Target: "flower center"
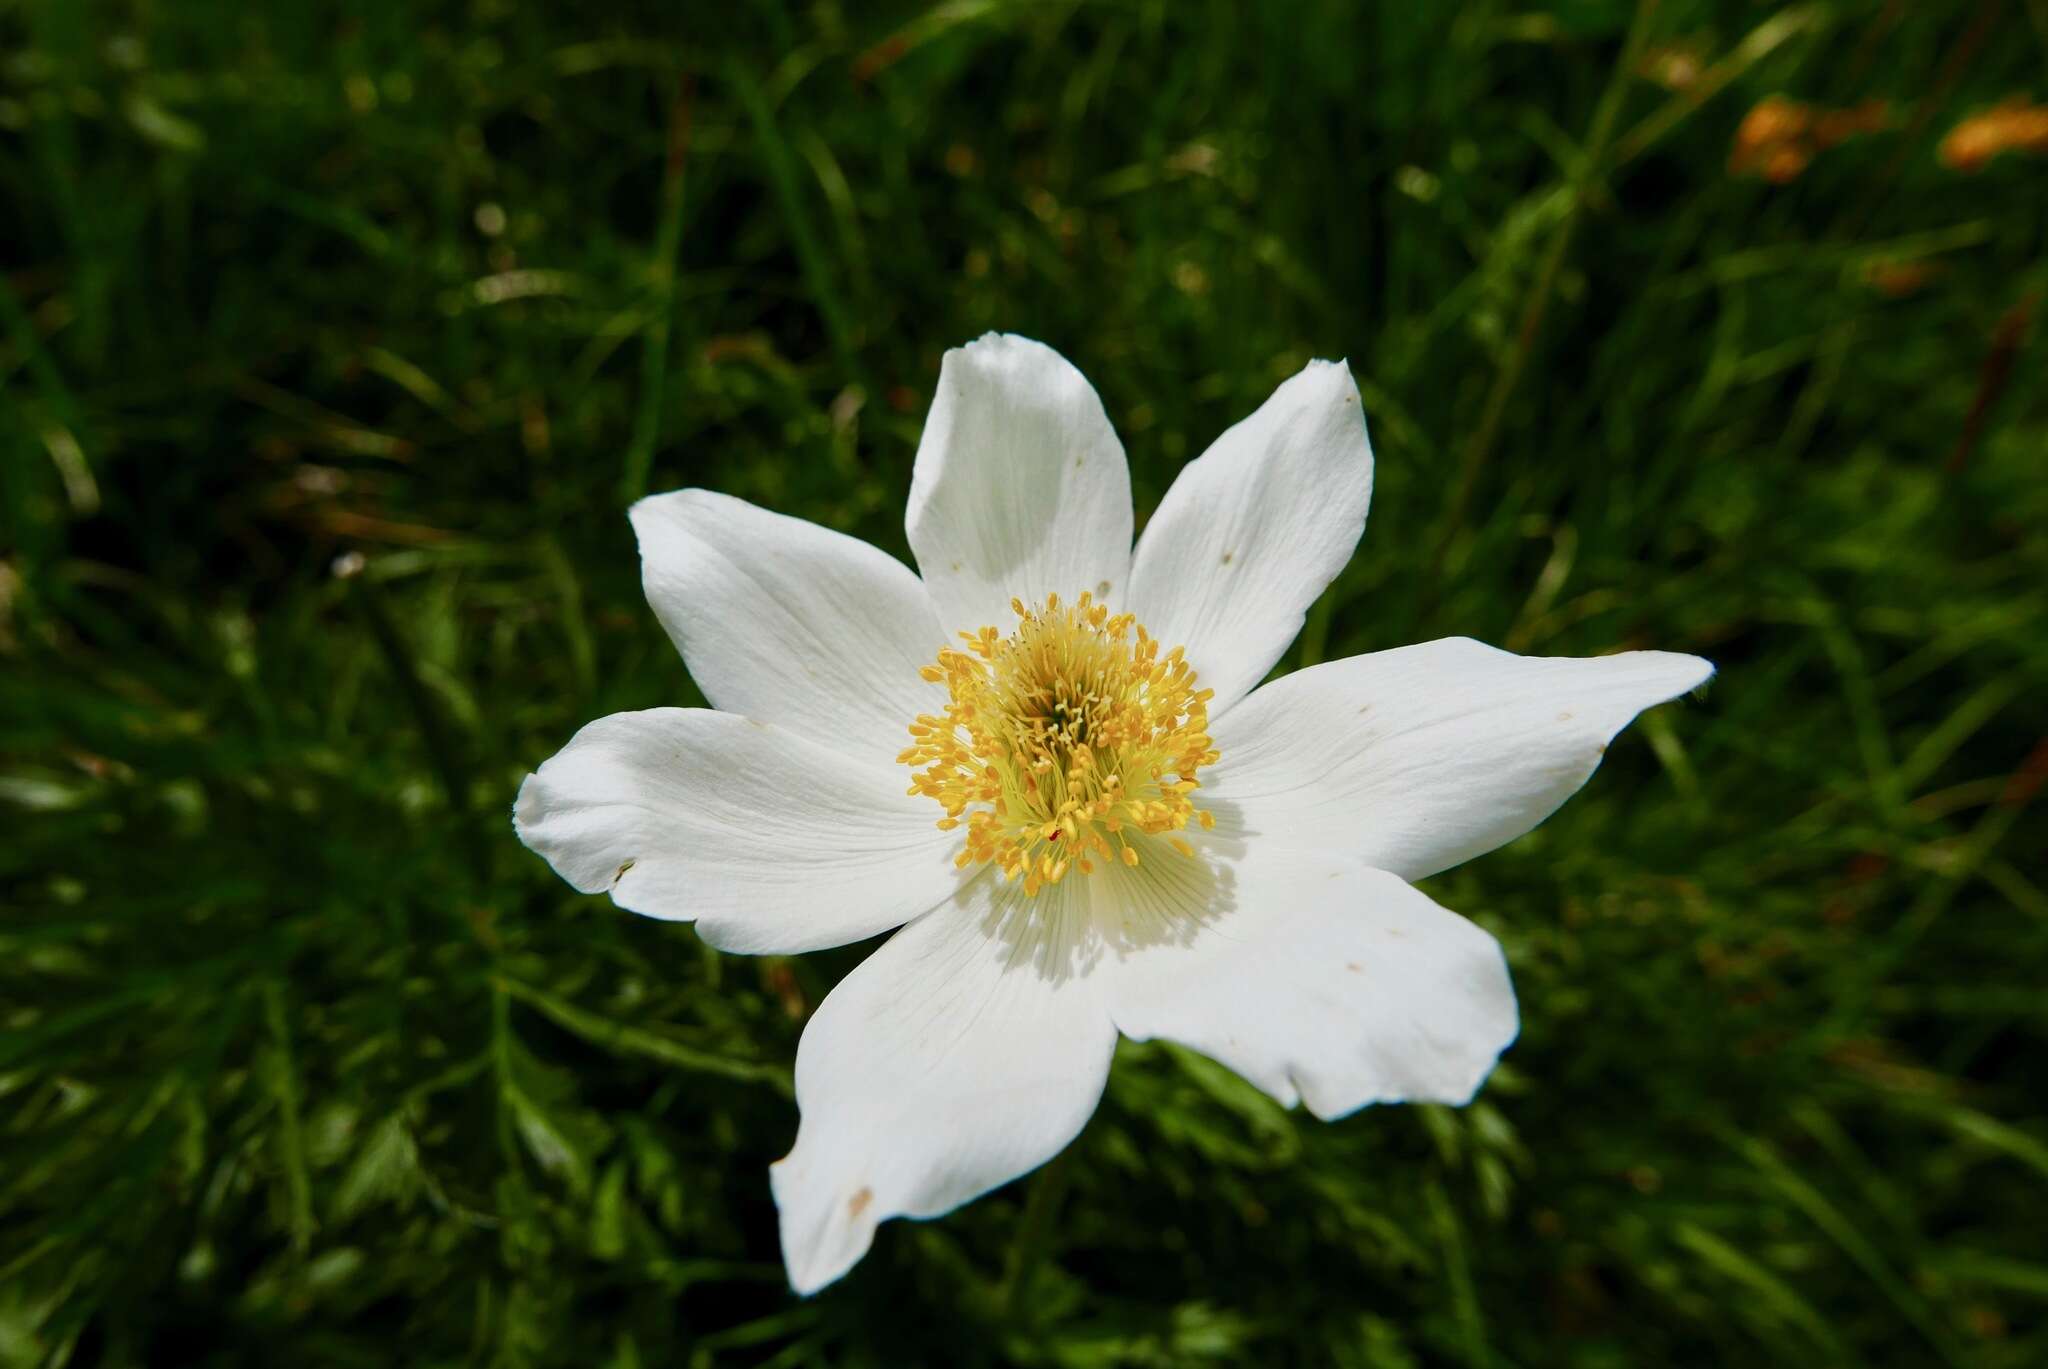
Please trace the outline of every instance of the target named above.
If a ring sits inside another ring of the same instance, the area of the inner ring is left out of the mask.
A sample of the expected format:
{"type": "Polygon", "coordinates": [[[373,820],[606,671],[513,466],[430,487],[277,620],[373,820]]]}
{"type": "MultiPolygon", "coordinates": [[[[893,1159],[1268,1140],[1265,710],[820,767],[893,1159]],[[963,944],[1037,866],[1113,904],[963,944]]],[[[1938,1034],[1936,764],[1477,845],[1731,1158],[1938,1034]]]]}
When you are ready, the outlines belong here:
{"type": "MultiPolygon", "coordinates": [[[[1140,864],[1129,831],[1158,834],[1186,829],[1191,819],[1208,829],[1215,819],[1190,801],[1198,769],[1219,759],[1207,731],[1207,704],[1214,690],[1194,688],[1196,677],[1178,645],[1161,657],[1159,643],[1129,614],[1114,615],[1085,592],[1070,606],[1053,593],[1038,609],[1012,599],[1020,623],[1005,637],[993,625],[959,633],[967,649],[945,648],[920,674],[948,686],[950,698],[942,716],[921,715],[908,727],[914,742],[897,759],[917,772],[909,793],[929,795],[944,808],[940,829],[966,828],[965,846],[955,863],[992,862],[1010,879],[1022,878],[1027,895],[1058,882],[1073,868],[1093,874],[1098,860],[1140,864]]],[[[1194,853],[1184,838],[1170,837],[1170,843],[1186,856],[1194,853]]]]}

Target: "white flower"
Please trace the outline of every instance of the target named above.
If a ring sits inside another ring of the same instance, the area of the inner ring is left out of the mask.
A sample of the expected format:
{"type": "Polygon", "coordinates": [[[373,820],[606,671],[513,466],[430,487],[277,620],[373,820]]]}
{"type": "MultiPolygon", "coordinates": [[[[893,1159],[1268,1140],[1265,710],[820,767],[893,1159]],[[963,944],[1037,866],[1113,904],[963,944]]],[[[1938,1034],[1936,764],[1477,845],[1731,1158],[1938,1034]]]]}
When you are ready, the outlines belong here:
{"type": "Polygon", "coordinates": [[[1365,522],[1373,465],[1357,391],[1345,365],[1313,362],[1181,473],[1134,548],[1127,462],[1095,392],[1073,366],[1041,343],[994,334],[947,355],[912,474],[906,529],[923,577],[861,541],[715,493],[686,489],[634,505],[647,596],[715,710],[658,709],[598,719],[524,782],[515,807],[519,836],[576,887],[653,917],[693,921],[710,945],[737,952],[799,953],[900,929],[826,997],[804,1031],[795,1069],[801,1123],[794,1150],[771,1168],[790,1282],[806,1294],[840,1277],[864,1254],[884,1218],[937,1216],[1047,1161],[1079,1132],[1101,1095],[1117,1035],[1176,1040],[1226,1064],[1278,1100],[1332,1120],[1375,1101],[1467,1102],[1518,1028],[1515,1000],[1496,940],[1410,883],[1523,835],[1586,782],[1610,739],[1641,710],[1702,685],[1712,666],[1662,651],[1540,660],[1455,638],[1320,664],[1256,688],[1297,634],[1308,608],[1347,562],[1365,522]]]}

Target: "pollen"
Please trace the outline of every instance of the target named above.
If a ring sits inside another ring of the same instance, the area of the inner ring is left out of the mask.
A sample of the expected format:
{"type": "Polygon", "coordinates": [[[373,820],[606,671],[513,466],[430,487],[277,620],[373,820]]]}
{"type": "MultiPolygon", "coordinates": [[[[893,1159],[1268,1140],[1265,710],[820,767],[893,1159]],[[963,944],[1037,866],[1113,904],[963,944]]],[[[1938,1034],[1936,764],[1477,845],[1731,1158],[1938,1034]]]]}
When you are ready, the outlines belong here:
{"type": "MultiPolygon", "coordinates": [[[[1011,600],[1018,623],[1007,636],[991,625],[958,634],[965,646],[944,648],[920,674],[950,691],[943,715],[921,715],[908,727],[913,742],[897,758],[916,773],[908,793],[929,796],[942,807],[941,830],[965,829],[958,866],[988,862],[1031,895],[1077,871],[1090,875],[1106,864],[1141,865],[1133,833],[1157,835],[1213,825],[1213,816],[1195,805],[1199,769],[1219,759],[1207,730],[1210,689],[1200,689],[1180,646],[1167,651],[1129,613],[1116,615],[1085,591],[1070,605],[1054,593],[1036,608],[1011,600]]],[[[1184,839],[1170,836],[1173,848],[1190,857],[1194,850],[1184,839]]]]}

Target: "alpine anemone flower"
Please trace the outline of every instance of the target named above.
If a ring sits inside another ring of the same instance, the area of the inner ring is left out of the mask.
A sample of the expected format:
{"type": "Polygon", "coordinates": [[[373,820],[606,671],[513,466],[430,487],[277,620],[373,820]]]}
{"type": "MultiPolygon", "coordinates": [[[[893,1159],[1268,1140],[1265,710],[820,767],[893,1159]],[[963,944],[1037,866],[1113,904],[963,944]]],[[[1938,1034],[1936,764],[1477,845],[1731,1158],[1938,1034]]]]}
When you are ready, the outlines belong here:
{"type": "Polygon", "coordinates": [[[1127,460],[1096,393],[1074,366],[1040,342],[995,334],[947,354],[915,462],[905,521],[919,573],[859,540],[704,489],[653,496],[632,506],[647,597],[713,709],[656,708],[592,721],[521,786],[516,832],[570,884],[651,917],[694,922],[705,942],[732,953],[797,953],[895,932],[820,1003],[803,1033],[794,1071],[800,1130],[771,1175],[790,1283],[807,1294],[844,1275],[888,1217],[934,1218],[1042,1164],[1073,1140],[1098,1104],[1118,1036],[1171,1039],[1221,1062],[1276,1099],[1331,1120],[1378,1101],[1467,1102],[1517,1031],[1517,1007],[1499,943],[1413,884],[1530,831],[1588,779],[1611,738],[1641,710],[1695,689],[1713,669],[1693,656],[1639,650],[1589,658],[1531,658],[1452,638],[1313,665],[1260,686],[1362,535],[1373,464],[1358,391],[1345,364],[1313,361],[1182,471],[1135,543],[1127,460]]]}

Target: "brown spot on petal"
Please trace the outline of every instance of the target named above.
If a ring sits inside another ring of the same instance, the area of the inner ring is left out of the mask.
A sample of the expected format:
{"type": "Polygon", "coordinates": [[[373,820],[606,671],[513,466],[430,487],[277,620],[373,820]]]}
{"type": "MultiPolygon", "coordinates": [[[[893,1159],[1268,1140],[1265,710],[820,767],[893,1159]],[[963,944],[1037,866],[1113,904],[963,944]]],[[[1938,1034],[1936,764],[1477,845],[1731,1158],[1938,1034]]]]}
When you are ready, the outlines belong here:
{"type": "Polygon", "coordinates": [[[1347,962],[1346,967],[1347,970],[1354,973],[1363,973],[1363,966],[1356,962],[1347,962]]]}
{"type": "Polygon", "coordinates": [[[857,1218],[872,1204],[873,1194],[871,1188],[863,1186],[852,1195],[848,1205],[850,1217],[857,1218]]]}
{"type": "Polygon", "coordinates": [[[1570,721],[1574,715],[1568,711],[1558,713],[1556,720],[1561,723],[1570,721]]]}
{"type": "Polygon", "coordinates": [[[1226,565],[1230,565],[1234,558],[1234,551],[1225,551],[1221,557],[1221,564],[1226,565]]]}

